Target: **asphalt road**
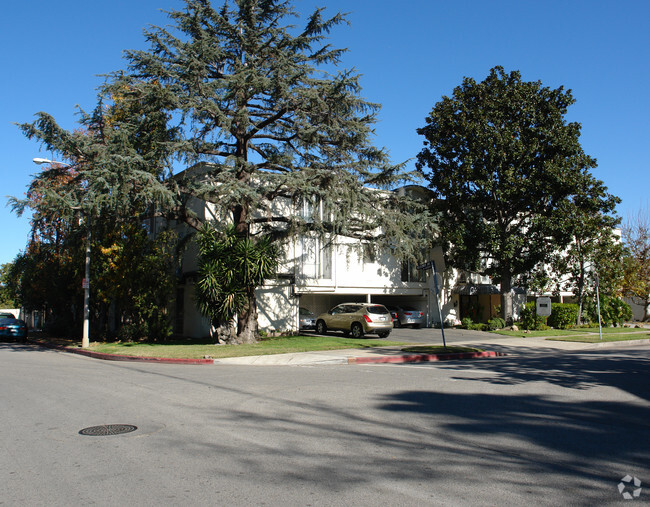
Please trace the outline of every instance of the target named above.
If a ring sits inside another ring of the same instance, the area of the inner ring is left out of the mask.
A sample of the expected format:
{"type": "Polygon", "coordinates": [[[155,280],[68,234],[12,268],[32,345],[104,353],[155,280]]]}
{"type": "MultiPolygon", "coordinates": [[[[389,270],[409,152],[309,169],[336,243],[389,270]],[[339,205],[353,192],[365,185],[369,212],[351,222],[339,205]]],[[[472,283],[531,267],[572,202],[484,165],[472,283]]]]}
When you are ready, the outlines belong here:
{"type": "Polygon", "coordinates": [[[650,497],[650,445],[647,437],[650,418],[650,346],[593,352],[546,354],[471,361],[410,365],[252,366],[196,366],[107,362],[19,344],[0,344],[0,424],[2,438],[0,505],[403,505],[638,505],[650,502],[650,497]],[[112,424],[137,425],[132,433],[107,436],[79,435],[83,428],[112,424]],[[627,474],[643,481],[639,498],[626,502],[616,487],[627,474]]]}

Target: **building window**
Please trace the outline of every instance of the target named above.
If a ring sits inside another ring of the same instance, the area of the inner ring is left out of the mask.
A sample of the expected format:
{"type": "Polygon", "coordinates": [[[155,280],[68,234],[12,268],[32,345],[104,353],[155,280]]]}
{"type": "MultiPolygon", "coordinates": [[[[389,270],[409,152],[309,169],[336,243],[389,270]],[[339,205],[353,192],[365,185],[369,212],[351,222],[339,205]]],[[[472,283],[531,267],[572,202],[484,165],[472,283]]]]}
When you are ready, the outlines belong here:
{"type": "Polygon", "coordinates": [[[304,198],[302,203],[302,207],[300,211],[301,217],[308,223],[312,223],[318,221],[322,221],[324,218],[324,207],[322,202],[319,197],[315,196],[311,198],[304,198]]]}
{"type": "Polygon", "coordinates": [[[402,262],[401,277],[401,282],[426,282],[426,270],[417,270],[418,262],[406,260],[402,262]]]}
{"type": "Polygon", "coordinates": [[[312,237],[303,237],[301,241],[302,256],[301,254],[302,275],[308,278],[323,279],[332,279],[332,247],[328,238],[312,237]]]}

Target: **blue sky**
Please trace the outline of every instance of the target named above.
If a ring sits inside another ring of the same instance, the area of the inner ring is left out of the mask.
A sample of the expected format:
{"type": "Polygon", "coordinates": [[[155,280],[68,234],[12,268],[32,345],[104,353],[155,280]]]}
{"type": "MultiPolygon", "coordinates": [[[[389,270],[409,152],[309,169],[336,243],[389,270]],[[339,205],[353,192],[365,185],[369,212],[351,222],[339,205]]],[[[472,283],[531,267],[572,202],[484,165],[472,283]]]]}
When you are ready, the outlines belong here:
{"type": "MultiPolygon", "coordinates": [[[[578,102],[569,108],[568,120],[582,123],[582,145],[586,153],[599,161],[593,175],[604,181],[612,193],[624,199],[618,210],[622,217],[648,206],[650,189],[649,163],[650,73],[650,3],[646,0],[550,0],[542,1],[502,0],[408,0],[401,2],[382,0],[294,0],[295,8],[304,15],[317,6],[326,7],[326,13],[349,12],[350,26],[338,26],[329,37],[332,45],[349,49],[342,66],[361,72],[364,98],[382,105],[375,144],[388,148],[394,163],[413,159],[422,148],[422,139],[415,132],[436,102],[460,83],[465,75],[482,81],[493,66],[502,65],[507,71],[520,70],[525,81],[541,80],[545,86],[570,88],[578,102]]],[[[143,27],[168,23],[161,10],[183,8],[180,0],[113,0],[105,2],[82,0],[8,2],[0,19],[1,64],[5,74],[0,85],[0,164],[2,180],[0,219],[4,239],[0,244],[0,263],[10,262],[26,245],[29,230],[28,217],[17,218],[6,205],[6,195],[22,196],[38,167],[32,163],[32,157],[49,157],[37,144],[24,138],[13,122],[31,122],[38,111],[50,112],[65,129],[76,128],[75,105],[90,111],[95,105],[96,89],[103,81],[99,75],[123,68],[122,50],[147,48],[142,32],[143,27]]]]}

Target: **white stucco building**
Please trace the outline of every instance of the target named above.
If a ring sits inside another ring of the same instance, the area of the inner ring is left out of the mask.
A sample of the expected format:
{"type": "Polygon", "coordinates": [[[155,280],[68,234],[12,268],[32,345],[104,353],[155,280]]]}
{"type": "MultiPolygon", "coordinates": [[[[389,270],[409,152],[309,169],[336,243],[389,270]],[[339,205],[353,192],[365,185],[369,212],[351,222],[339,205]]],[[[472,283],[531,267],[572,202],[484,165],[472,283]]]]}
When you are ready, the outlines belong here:
{"type": "MultiPolygon", "coordinates": [[[[402,262],[388,251],[378,254],[363,248],[359,241],[348,237],[305,235],[290,238],[282,244],[280,265],[277,278],[269,280],[257,290],[258,312],[260,329],[268,331],[297,331],[299,327],[299,307],[305,307],[317,315],[342,302],[374,302],[387,305],[406,305],[415,307],[425,313],[428,326],[439,322],[437,301],[430,270],[419,270],[412,263],[402,262]]],[[[175,317],[175,334],[198,338],[209,334],[209,322],[196,309],[194,284],[198,267],[198,248],[191,242],[183,256],[181,282],[177,289],[176,300],[172,307],[175,317]]],[[[444,273],[438,277],[443,320],[457,321],[458,299],[451,292],[452,277],[444,273]]],[[[308,220],[313,213],[323,213],[322,208],[314,204],[298,206],[287,201],[278,200],[274,214],[295,213],[308,220]]],[[[195,200],[189,204],[199,220],[204,221],[216,218],[213,204],[195,200]]],[[[438,248],[422,256],[435,262],[438,269],[445,270],[442,249],[438,248]]],[[[414,192],[429,192],[421,187],[407,187],[414,192]]],[[[191,233],[187,226],[179,226],[182,235],[191,233]]],[[[200,175],[200,168],[194,170],[200,175]]]]}
{"type": "MultiPolygon", "coordinates": [[[[290,238],[282,244],[282,255],[277,277],[268,281],[256,291],[258,306],[258,320],[260,329],[267,331],[297,331],[299,327],[299,308],[303,307],[318,315],[341,303],[348,302],[371,302],[392,306],[411,306],[423,311],[428,326],[439,326],[440,316],[446,325],[458,324],[463,317],[485,322],[496,313],[495,308],[501,303],[498,290],[487,277],[446,269],[442,249],[438,247],[422,254],[423,263],[433,261],[437,270],[438,293],[436,293],[431,269],[418,269],[417,265],[399,260],[388,251],[377,253],[363,247],[358,240],[342,236],[304,235],[290,238]]],[[[209,335],[209,321],[198,312],[194,299],[195,293],[194,285],[198,266],[198,249],[191,241],[183,257],[181,279],[172,308],[175,316],[174,333],[192,338],[209,335]]],[[[308,220],[315,214],[324,214],[323,208],[310,202],[297,206],[285,199],[273,203],[273,216],[292,213],[308,220]]],[[[189,205],[200,221],[217,220],[214,205],[194,199],[189,205]]],[[[410,186],[397,190],[427,199],[430,191],[420,186],[410,186]]],[[[525,294],[514,294],[517,308],[525,302],[525,294]]],[[[179,226],[182,235],[191,233],[187,226],[179,226]]],[[[201,167],[189,169],[200,177],[201,167]]]]}

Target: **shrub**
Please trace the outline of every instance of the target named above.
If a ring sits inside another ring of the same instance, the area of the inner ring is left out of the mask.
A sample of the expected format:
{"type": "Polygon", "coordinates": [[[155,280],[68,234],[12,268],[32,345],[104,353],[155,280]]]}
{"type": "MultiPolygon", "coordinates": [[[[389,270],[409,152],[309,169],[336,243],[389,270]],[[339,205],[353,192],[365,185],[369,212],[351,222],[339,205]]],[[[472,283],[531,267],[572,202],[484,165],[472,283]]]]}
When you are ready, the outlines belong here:
{"type": "Polygon", "coordinates": [[[119,328],[117,335],[117,340],[125,342],[131,342],[140,340],[144,335],[144,331],[143,327],[137,324],[133,323],[126,323],[119,328]]]}
{"type": "Polygon", "coordinates": [[[463,318],[461,322],[461,327],[465,329],[469,329],[472,327],[473,323],[472,319],[468,317],[464,318],[463,318]]]}
{"type": "Polygon", "coordinates": [[[556,303],[552,303],[551,308],[551,315],[548,317],[547,324],[552,327],[558,329],[565,329],[576,326],[579,308],[577,304],[556,303]]]}
{"type": "Polygon", "coordinates": [[[499,329],[503,329],[506,325],[504,319],[503,319],[499,317],[494,317],[488,321],[488,329],[492,331],[499,329]]]}
{"type": "MultiPolygon", "coordinates": [[[[619,298],[606,296],[602,296],[600,301],[601,319],[603,326],[610,326],[616,325],[620,326],[626,321],[632,319],[633,315],[630,305],[619,298]]],[[[585,310],[590,320],[597,324],[598,317],[596,301],[592,300],[585,305],[585,310]]]]}
{"type": "Polygon", "coordinates": [[[546,323],[547,317],[537,316],[536,311],[536,302],[527,302],[521,312],[521,321],[523,329],[532,330],[541,330],[548,329],[546,323]]]}

